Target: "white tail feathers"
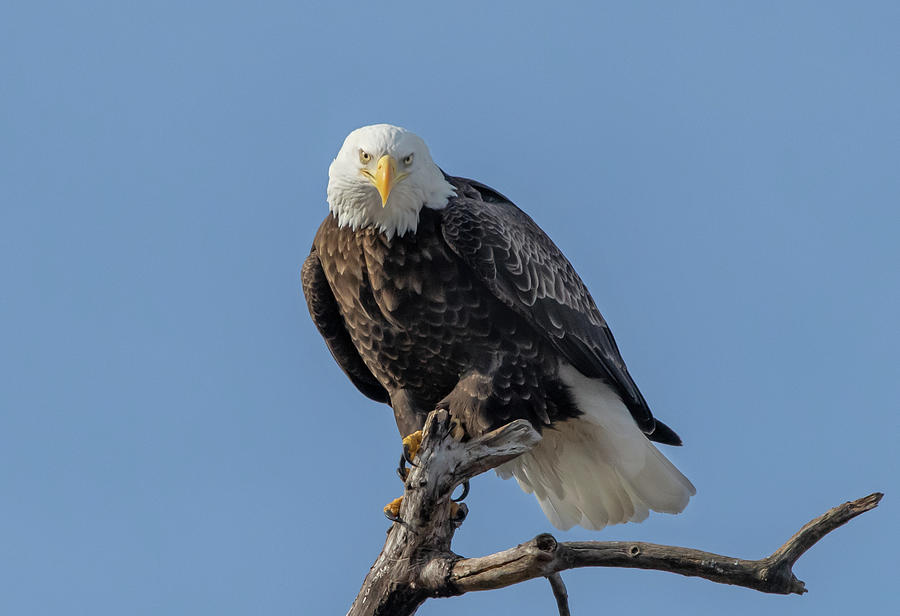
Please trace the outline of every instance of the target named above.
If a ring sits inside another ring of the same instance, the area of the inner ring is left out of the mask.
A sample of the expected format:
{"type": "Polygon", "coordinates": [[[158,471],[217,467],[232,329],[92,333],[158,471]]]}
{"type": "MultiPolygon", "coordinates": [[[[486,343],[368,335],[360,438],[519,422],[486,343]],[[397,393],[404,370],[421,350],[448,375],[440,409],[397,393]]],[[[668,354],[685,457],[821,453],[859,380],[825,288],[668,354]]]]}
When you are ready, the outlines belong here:
{"type": "Polygon", "coordinates": [[[680,513],[696,490],[691,483],[649,440],[639,429],[624,404],[613,390],[600,380],[587,378],[568,364],[562,364],[559,376],[569,388],[582,415],[575,419],[558,423],[543,430],[542,441],[531,451],[497,468],[498,475],[505,479],[515,477],[523,491],[535,494],[546,516],[555,527],[566,530],[577,524],[586,528],[599,530],[607,525],[646,519],[650,510],[668,513],[680,513]]]}

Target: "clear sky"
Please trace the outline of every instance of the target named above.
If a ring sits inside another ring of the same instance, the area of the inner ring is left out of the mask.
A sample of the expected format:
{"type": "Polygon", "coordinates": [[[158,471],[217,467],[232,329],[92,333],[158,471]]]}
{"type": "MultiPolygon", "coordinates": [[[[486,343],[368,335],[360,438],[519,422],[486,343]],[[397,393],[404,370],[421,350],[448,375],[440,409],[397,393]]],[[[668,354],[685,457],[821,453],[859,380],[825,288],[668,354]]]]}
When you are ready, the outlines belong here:
{"type": "MultiPolygon", "coordinates": [[[[55,2],[4,2],[0,17],[0,613],[12,615],[341,614],[348,608],[385,537],[381,507],[402,490],[393,473],[400,446],[391,411],[359,395],[331,359],[309,319],[299,286],[299,269],[325,211],[326,169],[350,129],[385,121],[419,132],[447,173],[477,178],[509,196],[543,226],[575,264],[613,328],[626,361],[654,411],[684,438],[685,447],[665,451],[696,484],[699,493],[682,516],[655,515],[643,524],[555,533],[559,539],[643,539],[751,558],[769,553],[808,520],[836,504],[878,490],[888,492],[882,506],[821,541],[795,568],[811,592],[803,597],[771,596],[662,573],[603,569],[565,573],[574,613],[757,614],[899,613],[897,550],[900,263],[900,5],[896,2],[696,2],[542,3],[55,2]]],[[[485,555],[552,529],[533,499],[492,474],[474,480],[467,519],[453,544],[460,555],[485,555]]],[[[509,589],[427,602],[420,614],[556,613],[547,581],[538,580],[509,589]]]]}

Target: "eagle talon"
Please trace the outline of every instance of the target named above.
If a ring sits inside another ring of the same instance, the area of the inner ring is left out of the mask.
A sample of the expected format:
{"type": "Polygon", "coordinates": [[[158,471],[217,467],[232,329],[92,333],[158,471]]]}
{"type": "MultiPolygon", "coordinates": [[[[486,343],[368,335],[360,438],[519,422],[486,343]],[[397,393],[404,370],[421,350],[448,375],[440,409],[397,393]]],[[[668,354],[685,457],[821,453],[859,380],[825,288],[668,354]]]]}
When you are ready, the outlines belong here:
{"type": "Polygon", "coordinates": [[[422,441],[423,435],[422,429],[405,436],[402,441],[403,447],[403,456],[406,462],[413,466],[416,466],[413,460],[416,457],[422,441]]]}
{"type": "Polygon", "coordinates": [[[408,475],[410,471],[406,466],[406,460],[405,456],[401,456],[398,466],[396,471],[401,481],[405,482],[408,475]]]}
{"type": "Polygon", "coordinates": [[[469,493],[470,488],[469,481],[467,480],[461,484],[463,489],[460,496],[455,498],[451,498],[451,501],[455,503],[460,503],[466,498],[469,493]]]}
{"type": "Polygon", "coordinates": [[[413,459],[417,453],[417,451],[411,455],[408,453],[408,449],[405,445],[403,448],[403,452],[401,456],[401,464],[408,464],[412,467],[418,466],[413,459]]]}
{"type": "Polygon", "coordinates": [[[397,472],[402,481],[406,481],[409,471],[406,467],[407,464],[415,468],[417,465],[414,461],[420,447],[423,435],[422,430],[419,430],[403,438],[402,443],[402,455],[398,465],[397,472]]]}
{"type": "Polygon", "coordinates": [[[400,522],[400,517],[399,513],[403,498],[402,496],[395,499],[386,505],[383,510],[385,517],[386,517],[393,522],[400,522]]]}

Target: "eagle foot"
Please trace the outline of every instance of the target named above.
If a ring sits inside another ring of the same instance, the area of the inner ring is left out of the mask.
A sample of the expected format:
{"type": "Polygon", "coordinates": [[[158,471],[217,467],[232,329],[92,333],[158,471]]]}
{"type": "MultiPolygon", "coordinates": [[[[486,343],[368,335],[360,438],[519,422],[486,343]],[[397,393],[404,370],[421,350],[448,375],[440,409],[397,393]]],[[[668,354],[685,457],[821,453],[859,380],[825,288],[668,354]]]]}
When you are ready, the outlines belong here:
{"type": "Polygon", "coordinates": [[[399,513],[403,498],[402,496],[393,500],[385,506],[383,510],[386,517],[393,522],[399,522],[400,518],[399,513]]]}
{"type": "Polygon", "coordinates": [[[397,470],[400,479],[405,482],[408,475],[409,471],[406,467],[407,462],[410,466],[416,466],[414,459],[417,454],[421,444],[423,436],[422,430],[418,430],[403,438],[402,443],[402,453],[397,470]]]}
{"type": "MultiPolygon", "coordinates": [[[[450,521],[458,526],[464,521],[468,513],[468,506],[453,500],[450,504],[450,521]]],[[[386,517],[393,522],[402,522],[399,513],[403,500],[402,496],[395,499],[386,505],[383,510],[386,517]]]]}

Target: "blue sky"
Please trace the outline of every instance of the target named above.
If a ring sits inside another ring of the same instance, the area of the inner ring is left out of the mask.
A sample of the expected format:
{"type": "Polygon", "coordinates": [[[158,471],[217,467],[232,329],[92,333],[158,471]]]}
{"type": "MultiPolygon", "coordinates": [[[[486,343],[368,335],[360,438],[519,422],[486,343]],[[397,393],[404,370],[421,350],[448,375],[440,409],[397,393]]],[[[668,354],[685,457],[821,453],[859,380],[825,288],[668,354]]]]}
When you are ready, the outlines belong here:
{"type": "MultiPolygon", "coordinates": [[[[561,540],[630,538],[689,546],[751,559],[769,553],[808,520],[838,503],[878,490],[888,492],[882,506],[823,540],[795,568],[811,592],[784,598],[656,572],[585,569],[565,574],[574,613],[810,614],[900,611],[892,585],[897,577],[898,364],[900,151],[900,4],[687,2],[482,5],[475,3],[11,2],[0,7],[0,547],[0,611],[4,614],[331,614],[347,610],[389,526],[379,509],[402,488],[392,473],[400,445],[390,410],[360,396],[335,366],[307,316],[298,271],[325,210],[326,168],[350,129],[377,121],[401,124],[421,134],[446,172],[477,178],[511,197],[542,225],[575,264],[614,330],[624,357],[656,414],[680,432],[686,447],[666,452],[695,483],[699,492],[685,513],[605,530],[556,532],[561,540]]],[[[453,544],[460,555],[485,555],[551,529],[532,498],[490,474],[473,481],[469,516],[453,544]]],[[[555,613],[548,584],[540,580],[509,589],[428,602],[419,613],[555,613]]]]}

